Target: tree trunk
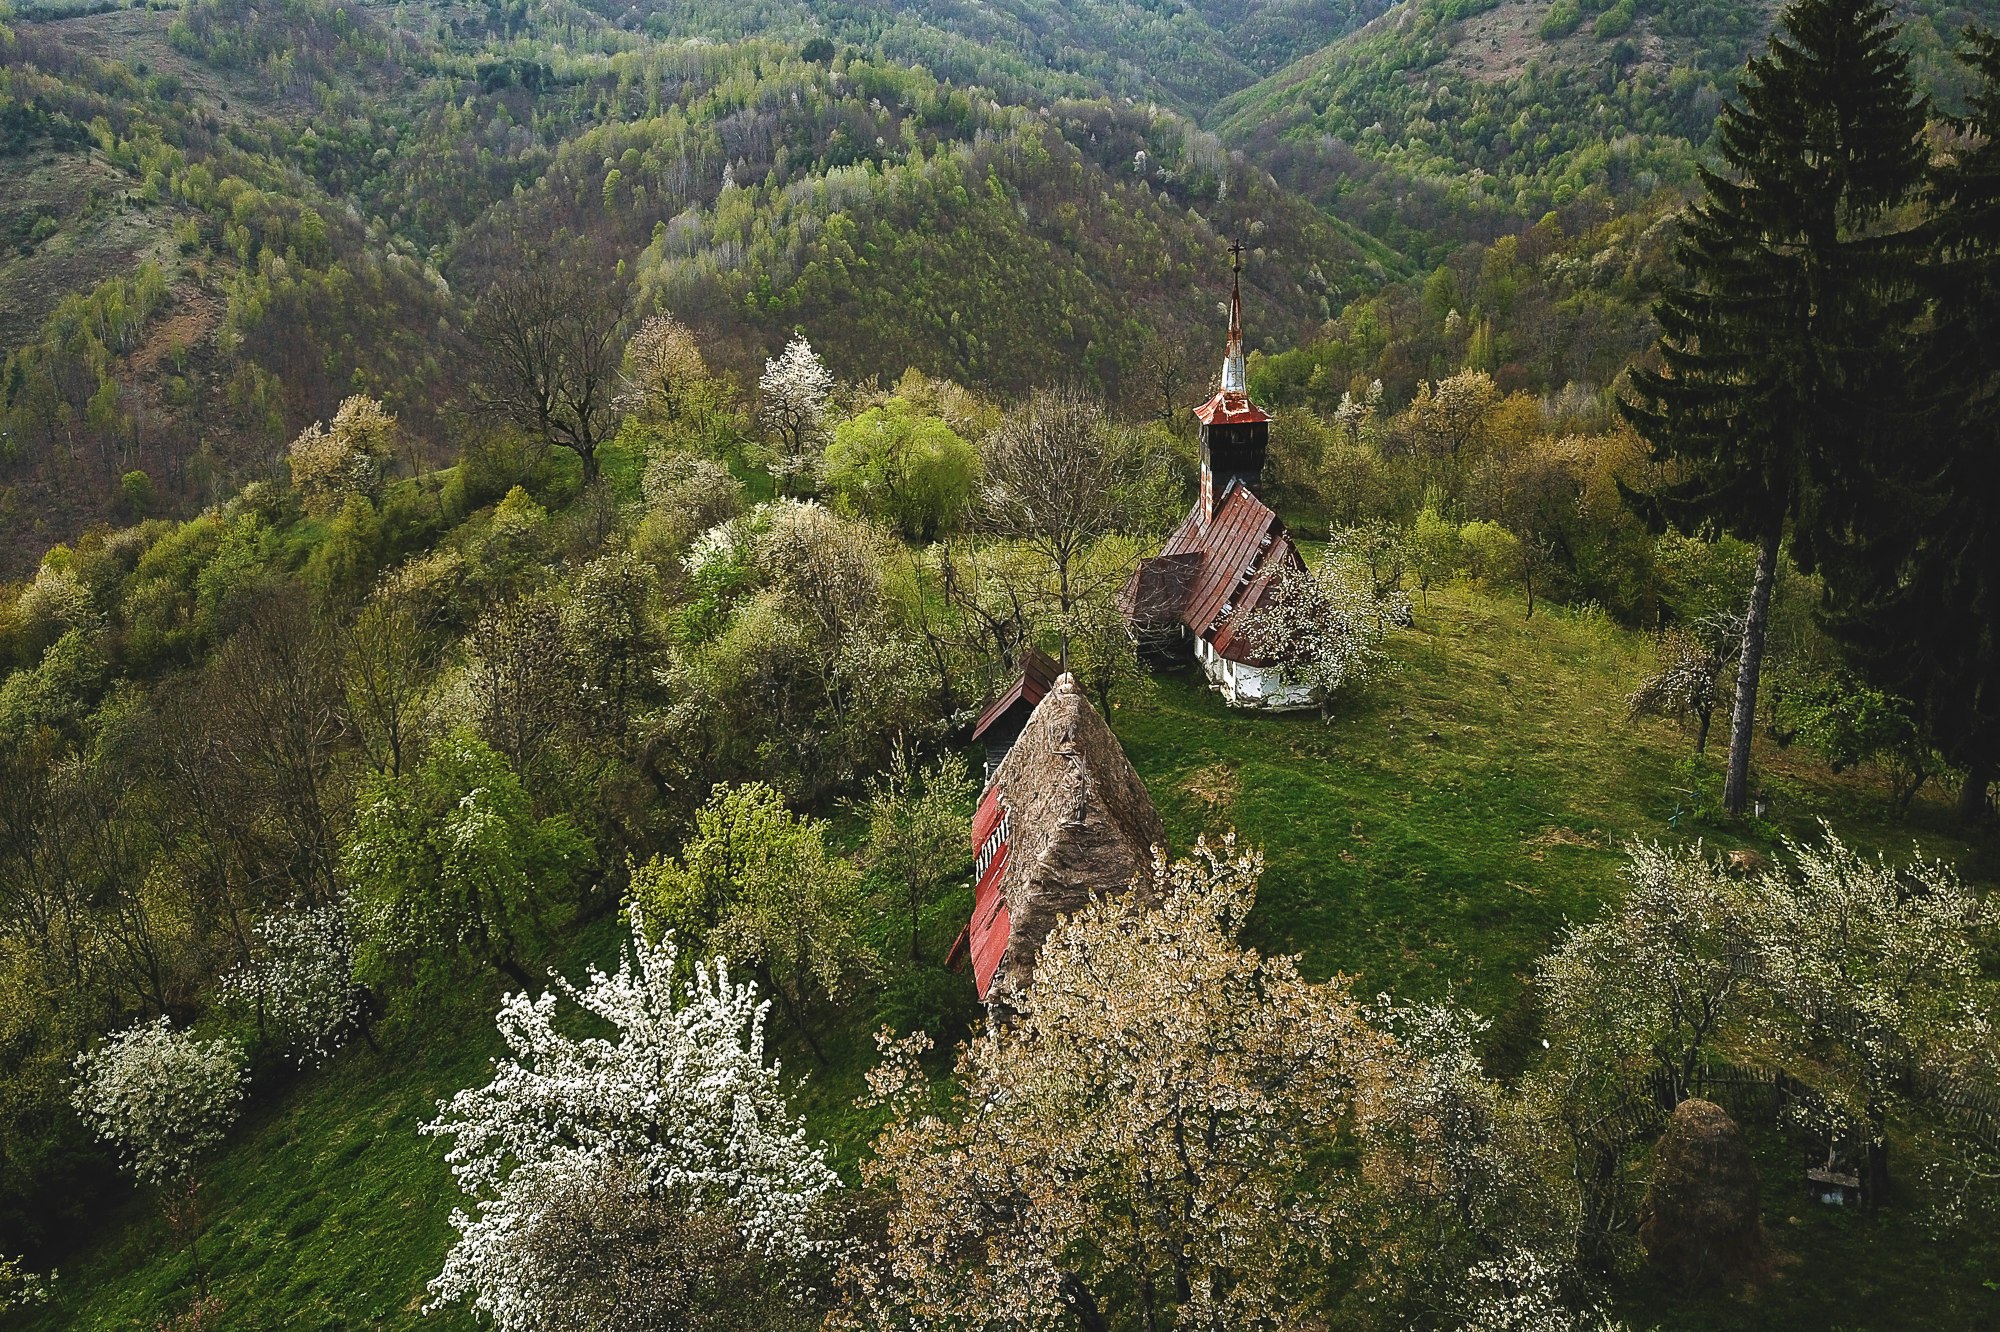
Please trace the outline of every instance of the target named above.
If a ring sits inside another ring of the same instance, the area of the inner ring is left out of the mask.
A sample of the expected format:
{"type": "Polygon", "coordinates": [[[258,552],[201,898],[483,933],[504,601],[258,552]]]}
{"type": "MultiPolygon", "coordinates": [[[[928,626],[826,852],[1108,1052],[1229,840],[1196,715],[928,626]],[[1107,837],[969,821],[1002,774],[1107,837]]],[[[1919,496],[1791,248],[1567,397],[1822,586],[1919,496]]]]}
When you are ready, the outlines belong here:
{"type": "Polygon", "coordinates": [[[494,958],[494,966],[517,984],[525,992],[533,989],[533,979],[517,961],[507,955],[494,958]]]}
{"type": "Polygon", "coordinates": [[[1744,627],[1731,722],[1730,746],[1722,806],[1731,817],[1741,816],[1746,803],[1751,752],[1755,728],[1757,691],[1768,626],[1769,610],[1782,532],[1775,528],[1764,538],[1758,556],[1744,627]]]}
{"type": "Polygon", "coordinates": [[[1887,1132],[1886,1127],[1887,1115],[1886,1108],[1879,1103],[1872,1103],[1868,1106],[1867,1119],[1870,1129],[1870,1137],[1866,1147],[1863,1181],[1863,1202],[1865,1209],[1872,1212],[1880,1210],[1887,1201],[1890,1185],[1887,1132]]]}
{"type": "Polygon", "coordinates": [[[1976,825],[1984,821],[1987,813],[1987,796],[1993,777],[1993,765],[1990,760],[1976,759],[1968,764],[1957,804],[1957,812],[1961,821],[1968,825],[1976,825]]]}
{"type": "Polygon", "coordinates": [[[829,1062],[825,1052],[807,1024],[800,1008],[788,991],[774,981],[768,965],[760,965],[757,969],[757,974],[767,992],[774,995],[820,1065],[824,1068],[829,1062]]]}
{"type": "Polygon", "coordinates": [[[1712,723],[1713,709],[1709,708],[1700,711],[1696,750],[1697,755],[1704,755],[1708,741],[1712,723]]]}
{"type": "Polygon", "coordinates": [[[1060,1277],[1059,1288],[1063,1299],[1075,1316],[1083,1332],[1109,1332],[1109,1322],[1101,1311],[1092,1293],[1078,1275],[1066,1272],[1060,1277]]]}

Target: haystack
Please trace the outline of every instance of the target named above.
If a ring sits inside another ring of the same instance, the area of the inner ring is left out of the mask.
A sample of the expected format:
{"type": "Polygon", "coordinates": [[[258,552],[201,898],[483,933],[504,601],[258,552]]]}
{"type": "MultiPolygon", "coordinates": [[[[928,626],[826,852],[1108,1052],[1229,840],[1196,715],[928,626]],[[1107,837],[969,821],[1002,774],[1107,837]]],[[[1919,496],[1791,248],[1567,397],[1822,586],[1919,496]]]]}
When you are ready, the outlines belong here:
{"type": "Polygon", "coordinates": [[[1014,1004],[1029,985],[1038,951],[1058,918],[1084,907],[1094,891],[1122,890],[1150,868],[1153,847],[1165,845],[1165,829],[1152,801],[1111,730],[1067,672],[1038,705],[993,779],[1011,825],[1008,853],[1000,883],[1009,921],[1009,938],[989,992],[989,1003],[1014,1004]]]}
{"type": "Polygon", "coordinates": [[[1657,1148],[1652,1181],[1641,1208],[1641,1240],[1654,1267],[1663,1277],[1687,1290],[1721,1289],[1759,1278],[1767,1264],[1760,1214],[1760,1184],[1755,1164],[1736,1122],[1722,1107],[1700,1098],[1680,1102],[1657,1148]]]}

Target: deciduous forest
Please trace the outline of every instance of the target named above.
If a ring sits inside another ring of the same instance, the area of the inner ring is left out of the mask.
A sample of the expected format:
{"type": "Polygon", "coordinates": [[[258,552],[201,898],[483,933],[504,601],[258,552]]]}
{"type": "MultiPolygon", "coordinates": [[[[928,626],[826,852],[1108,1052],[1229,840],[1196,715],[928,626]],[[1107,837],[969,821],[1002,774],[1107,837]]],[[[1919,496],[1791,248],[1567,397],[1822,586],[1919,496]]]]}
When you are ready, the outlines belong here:
{"type": "Polygon", "coordinates": [[[2000,329],[2000,16],[1979,2],[1578,0],[757,0],[0,0],[0,1329],[1006,1329],[1078,1332],[1987,1328],[2000,1317],[2000,329]]]}

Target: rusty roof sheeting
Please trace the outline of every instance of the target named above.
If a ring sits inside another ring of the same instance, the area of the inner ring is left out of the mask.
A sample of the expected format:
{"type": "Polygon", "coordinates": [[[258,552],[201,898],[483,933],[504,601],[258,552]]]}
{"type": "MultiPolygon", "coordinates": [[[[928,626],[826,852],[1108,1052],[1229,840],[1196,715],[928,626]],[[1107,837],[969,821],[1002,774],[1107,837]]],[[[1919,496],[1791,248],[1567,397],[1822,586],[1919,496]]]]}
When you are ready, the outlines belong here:
{"type": "Polygon", "coordinates": [[[1271,417],[1251,401],[1246,392],[1225,390],[1218,392],[1208,401],[1193,409],[1195,417],[1205,425],[1231,425],[1252,424],[1271,421],[1271,417]]]}
{"type": "Polygon", "coordinates": [[[1233,608],[1237,595],[1260,564],[1273,555],[1286,561],[1299,559],[1286,534],[1282,520],[1247,487],[1232,481],[1213,517],[1203,524],[1199,501],[1168,541],[1161,554],[1174,555],[1200,551],[1204,560],[1183,608],[1182,619],[1197,634],[1208,637],[1227,608],[1233,608]]]}
{"type": "Polygon", "coordinates": [[[1032,646],[1024,648],[1021,656],[1022,674],[1017,680],[993,699],[982,712],[971,734],[971,740],[977,742],[1015,703],[1024,701],[1031,710],[1051,688],[1060,672],[1060,667],[1044,653],[1032,646]]]}

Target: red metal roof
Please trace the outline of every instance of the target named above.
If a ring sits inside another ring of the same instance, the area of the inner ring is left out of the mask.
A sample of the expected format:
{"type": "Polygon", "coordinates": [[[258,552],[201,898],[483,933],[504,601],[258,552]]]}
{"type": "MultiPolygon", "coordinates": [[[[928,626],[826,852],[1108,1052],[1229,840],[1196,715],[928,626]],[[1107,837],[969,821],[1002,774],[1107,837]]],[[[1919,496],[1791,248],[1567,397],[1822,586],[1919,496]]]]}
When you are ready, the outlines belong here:
{"type": "Polygon", "coordinates": [[[1024,647],[1021,657],[1022,671],[1020,678],[994,698],[982,712],[973,730],[971,738],[975,742],[1017,702],[1024,702],[1031,710],[1052,687],[1060,672],[1059,665],[1033,646],[1024,647]]]}
{"type": "Polygon", "coordinates": [[[1208,401],[1193,409],[1198,420],[1207,425],[1235,425],[1267,422],[1273,419],[1249,399],[1247,393],[1238,391],[1219,391],[1208,401]]]}
{"type": "Polygon", "coordinates": [[[1244,614],[1260,606],[1274,587],[1277,572],[1288,563],[1300,562],[1287,537],[1280,536],[1237,596],[1232,613],[1223,619],[1210,636],[1210,642],[1219,655],[1227,659],[1254,665],[1267,665],[1269,660],[1256,651],[1238,632],[1244,614]]]}
{"type": "Polygon", "coordinates": [[[1199,552],[1203,560],[1182,608],[1180,619],[1230,660],[1252,660],[1248,646],[1234,632],[1224,616],[1260,599],[1269,581],[1269,575],[1284,564],[1304,568],[1303,560],[1288,538],[1282,520],[1247,487],[1233,481],[1213,517],[1204,523],[1199,500],[1165,544],[1162,557],[1199,552]]]}
{"type": "MultiPolygon", "coordinates": [[[[1010,938],[1010,920],[1000,886],[1008,854],[1010,823],[997,786],[988,788],[976,812],[973,827],[977,879],[973,914],[964,938],[970,952],[977,995],[982,1001],[986,998],[996,970],[1010,938]]],[[[952,954],[955,960],[960,950],[955,946],[952,954]]]]}

